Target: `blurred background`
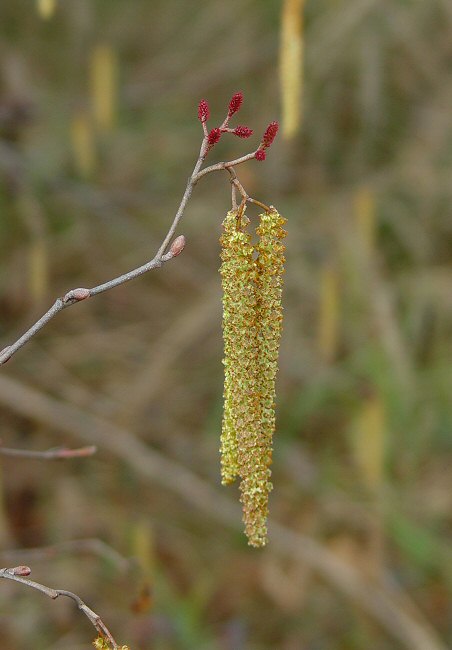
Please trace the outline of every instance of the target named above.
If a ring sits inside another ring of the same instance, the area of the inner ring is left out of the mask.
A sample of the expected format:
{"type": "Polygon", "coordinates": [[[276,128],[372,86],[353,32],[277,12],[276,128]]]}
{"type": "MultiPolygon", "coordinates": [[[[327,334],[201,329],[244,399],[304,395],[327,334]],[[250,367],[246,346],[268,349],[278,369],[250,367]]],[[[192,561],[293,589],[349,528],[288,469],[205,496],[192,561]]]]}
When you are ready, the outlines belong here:
{"type": "MultiPolygon", "coordinates": [[[[236,122],[256,129],[251,142],[225,137],[210,155],[211,162],[234,158],[254,148],[269,121],[279,119],[283,127],[264,164],[253,160],[236,170],[250,195],[275,205],[288,220],[284,331],[280,358],[269,543],[264,550],[249,549],[243,537],[237,487],[220,487],[218,451],[222,409],[221,292],[218,272],[221,223],[231,201],[227,175],[211,174],[197,186],[178,232],[188,238],[184,254],[163,268],[61,313],[0,371],[0,438],[4,446],[37,450],[58,446],[98,445],[95,457],[57,462],[1,458],[0,565],[30,564],[36,581],[77,592],[104,619],[118,641],[142,650],[441,650],[452,645],[452,406],[451,402],[452,266],[452,5],[449,0],[231,0],[227,2],[18,0],[0,6],[0,348],[10,344],[70,288],[96,285],[151,260],[168,229],[197,156],[201,135],[196,105],[203,96],[210,101],[212,127],[222,120],[231,94],[242,89],[246,99],[236,122]]],[[[94,629],[70,601],[52,601],[25,587],[2,580],[0,587],[1,646],[3,650],[75,650],[90,647],[94,629]]]]}

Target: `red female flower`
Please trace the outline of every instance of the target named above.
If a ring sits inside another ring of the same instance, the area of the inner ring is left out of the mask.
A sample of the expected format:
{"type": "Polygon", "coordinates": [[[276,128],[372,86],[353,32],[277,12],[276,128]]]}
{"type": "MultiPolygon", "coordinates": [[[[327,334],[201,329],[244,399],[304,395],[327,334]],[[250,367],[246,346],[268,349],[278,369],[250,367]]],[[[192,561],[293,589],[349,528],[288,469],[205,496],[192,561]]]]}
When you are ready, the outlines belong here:
{"type": "Polygon", "coordinates": [[[221,136],[221,132],[220,128],[214,128],[209,132],[208,137],[208,144],[211,146],[218,142],[221,136]]]}
{"type": "Polygon", "coordinates": [[[201,122],[205,122],[209,119],[210,113],[209,106],[207,100],[203,99],[199,102],[198,109],[198,118],[201,122]]]}
{"type": "Polygon", "coordinates": [[[262,142],[265,148],[269,147],[272,143],[279,129],[279,125],[277,121],[272,121],[268,126],[264,134],[262,142]]]}
{"type": "Polygon", "coordinates": [[[253,133],[253,130],[246,126],[240,125],[239,124],[232,132],[237,136],[241,138],[246,138],[250,137],[253,133]]]}
{"type": "Polygon", "coordinates": [[[230,101],[229,106],[228,113],[228,117],[230,117],[237,112],[240,108],[242,104],[243,100],[243,96],[242,92],[239,92],[234,94],[230,101]]]}
{"type": "Polygon", "coordinates": [[[264,149],[258,149],[255,154],[255,159],[259,161],[264,161],[266,158],[266,153],[264,149]]]}

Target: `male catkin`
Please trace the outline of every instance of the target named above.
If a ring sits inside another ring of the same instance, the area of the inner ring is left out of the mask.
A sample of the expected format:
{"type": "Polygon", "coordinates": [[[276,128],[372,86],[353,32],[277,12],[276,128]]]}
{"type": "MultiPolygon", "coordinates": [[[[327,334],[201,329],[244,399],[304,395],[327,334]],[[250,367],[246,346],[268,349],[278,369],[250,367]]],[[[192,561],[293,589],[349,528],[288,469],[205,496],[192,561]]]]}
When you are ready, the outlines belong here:
{"type": "Polygon", "coordinates": [[[282,278],[284,270],[284,247],[281,241],[286,234],[282,227],[285,221],[273,207],[269,212],[260,215],[260,224],[257,230],[258,237],[255,283],[257,340],[257,358],[255,372],[255,393],[259,406],[259,426],[256,439],[251,431],[246,437],[246,444],[239,449],[239,465],[242,478],[241,488],[241,501],[243,505],[245,529],[250,544],[254,546],[264,546],[267,540],[268,497],[272,488],[270,467],[272,460],[272,439],[275,427],[275,382],[278,365],[278,355],[282,326],[282,278]]]}
{"type": "Polygon", "coordinates": [[[270,466],[272,458],[272,438],[275,426],[274,398],[279,346],[282,326],[282,277],[284,270],[284,247],[281,241],[286,234],[282,227],[286,220],[272,207],[269,212],[262,214],[257,232],[259,239],[257,246],[253,249],[246,228],[249,220],[244,217],[238,218],[236,212],[229,212],[223,225],[224,231],[222,238],[223,323],[225,350],[225,398],[222,440],[222,478],[224,484],[231,483],[238,474],[241,478],[241,498],[246,534],[251,545],[264,546],[267,540],[268,495],[272,488],[270,466]],[[256,252],[257,259],[252,261],[256,252]]]}
{"type": "Polygon", "coordinates": [[[231,484],[239,474],[238,459],[238,444],[244,428],[249,425],[250,412],[248,394],[254,390],[254,381],[257,352],[257,343],[255,327],[256,302],[255,291],[255,264],[253,258],[253,248],[247,228],[249,221],[246,216],[235,211],[229,211],[223,223],[223,233],[220,240],[222,247],[220,272],[222,277],[223,299],[223,326],[225,378],[224,385],[224,409],[221,444],[222,484],[231,484]]]}

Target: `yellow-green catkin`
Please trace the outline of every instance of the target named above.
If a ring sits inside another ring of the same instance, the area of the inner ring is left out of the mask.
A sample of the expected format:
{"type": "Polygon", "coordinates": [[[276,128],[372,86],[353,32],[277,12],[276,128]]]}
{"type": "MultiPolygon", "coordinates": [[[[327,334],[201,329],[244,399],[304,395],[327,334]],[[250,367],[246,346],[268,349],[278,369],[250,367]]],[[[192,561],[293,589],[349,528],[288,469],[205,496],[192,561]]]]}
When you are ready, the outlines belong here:
{"type": "Polygon", "coordinates": [[[223,325],[225,378],[224,385],[224,410],[221,439],[221,467],[222,483],[226,485],[232,483],[239,474],[238,452],[244,430],[252,424],[249,420],[254,416],[250,410],[250,403],[254,399],[257,350],[255,278],[256,267],[253,257],[254,251],[247,228],[249,220],[243,213],[239,215],[237,211],[229,211],[223,223],[223,233],[220,240],[222,248],[221,256],[222,264],[220,269],[223,292],[223,325]]]}
{"type": "Polygon", "coordinates": [[[257,431],[253,428],[248,430],[245,441],[240,443],[239,460],[239,469],[242,480],[240,488],[246,534],[252,546],[264,546],[267,541],[268,496],[272,489],[270,467],[272,460],[272,440],[275,427],[275,382],[278,365],[278,357],[282,326],[282,278],[284,271],[284,246],[281,240],[287,235],[282,227],[286,221],[273,207],[269,213],[260,214],[260,224],[257,230],[258,237],[256,268],[256,296],[257,356],[254,393],[258,402],[258,408],[253,403],[252,410],[258,410],[259,425],[257,431]]]}
{"type": "MultiPolygon", "coordinates": [[[[111,650],[111,646],[112,647],[108,641],[101,637],[97,637],[93,643],[94,648],[97,650],[111,650]]],[[[130,650],[128,646],[121,646],[117,648],[119,649],[117,650],[130,650]]]]}

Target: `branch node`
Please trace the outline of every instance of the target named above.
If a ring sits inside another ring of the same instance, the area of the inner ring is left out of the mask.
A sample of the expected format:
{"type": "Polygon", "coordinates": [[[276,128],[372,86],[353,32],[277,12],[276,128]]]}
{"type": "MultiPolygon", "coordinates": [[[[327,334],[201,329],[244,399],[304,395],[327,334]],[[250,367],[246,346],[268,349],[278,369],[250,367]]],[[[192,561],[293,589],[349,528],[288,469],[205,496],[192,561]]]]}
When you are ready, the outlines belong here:
{"type": "Polygon", "coordinates": [[[31,574],[31,568],[27,566],[23,565],[20,565],[13,568],[9,569],[8,568],[8,572],[12,574],[10,575],[21,576],[27,576],[31,574]]]}
{"type": "Polygon", "coordinates": [[[8,355],[8,353],[11,348],[11,346],[7,346],[2,350],[0,352],[0,365],[4,365],[10,359],[12,355],[8,355]]]}
{"type": "Polygon", "coordinates": [[[73,304],[74,302],[78,302],[90,297],[90,293],[89,289],[85,288],[76,288],[68,291],[62,299],[62,301],[65,305],[68,304],[73,304]]]}
{"type": "Polygon", "coordinates": [[[171,253],[171,257],[175,257],[179,255],[184,249],[186,244],[186,240],[184,235],[179,235],[172,243],[169,252],[170,255],[171,253]]]}

